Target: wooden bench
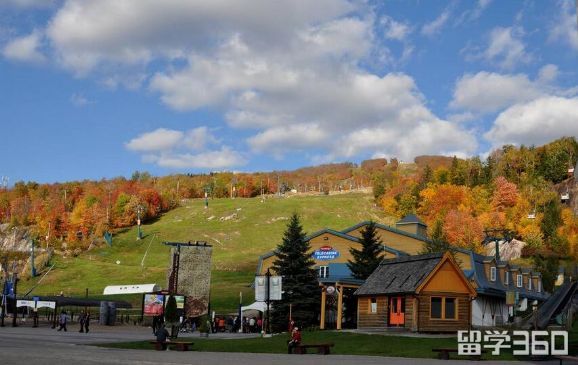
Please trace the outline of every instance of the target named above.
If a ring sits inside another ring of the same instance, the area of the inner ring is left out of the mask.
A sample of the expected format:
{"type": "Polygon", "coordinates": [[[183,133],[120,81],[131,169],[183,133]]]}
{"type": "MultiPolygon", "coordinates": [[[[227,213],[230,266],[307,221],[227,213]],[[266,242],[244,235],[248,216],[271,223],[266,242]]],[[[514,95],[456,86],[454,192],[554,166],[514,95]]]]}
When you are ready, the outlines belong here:
{"type": "MultiPolygon", "coordinates": [[[[438,358],[444,360],[449,360],[450,358],[449,354],[454,352],[457,353],[459,349],[453,348],[436,348],[431,350],[434,352],[438,352],[438,358]]],[[[475,360],[481,360],[481,355],[465,355],[475,360]]],[[[487,353],[487,351],[483,349],[482,348],[481,353],[487,353]]]]}
{"type": "Polygon", "coordinates": [[[332,347],[335,345],[332,343],[322,343],[320,344],[302,344],[295,346],[294,351],[295,354],[306,354],[308,348],[315,348],[317,349],[317,353],[320,354],[325,355],[330,354],[330,347],[332,347]]]}
{"type": "Polygon", "coordinates": [[[566,355],[559,355],[554,357],[559,360],[559,364],[562,365],[565,363],[576,364],[578,363],[578,357],[574,356],[566,355]]]}
{"type": "Polygon", "coordinates": [[[179,341],[167,341],[163,342],[159,341],[150,341],[150,343],[155,345],[155,350],[160,351],[164,350],[163,349],[163,345],[165,344],[168,346],[173,346],[175,350],[180,351],[189,351],[189,347],[193,345],[194,344],[193,342],[179,341]]]}

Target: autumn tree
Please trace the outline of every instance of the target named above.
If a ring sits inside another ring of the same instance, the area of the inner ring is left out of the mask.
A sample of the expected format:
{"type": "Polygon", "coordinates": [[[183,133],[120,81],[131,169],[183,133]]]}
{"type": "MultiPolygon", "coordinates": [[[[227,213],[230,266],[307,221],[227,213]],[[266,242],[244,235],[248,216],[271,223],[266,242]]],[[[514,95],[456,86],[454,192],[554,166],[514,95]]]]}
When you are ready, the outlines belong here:
{"type": "Polygon", "coordinates": [[[476,218],[469,213],[456,210],[451,210],[446,217],[443,226],[444,233],[450,243],[456,246],[468,249],[471,249],[477,252],[481,252],[481,243],[483,239],[483,228],[476,218]]]}

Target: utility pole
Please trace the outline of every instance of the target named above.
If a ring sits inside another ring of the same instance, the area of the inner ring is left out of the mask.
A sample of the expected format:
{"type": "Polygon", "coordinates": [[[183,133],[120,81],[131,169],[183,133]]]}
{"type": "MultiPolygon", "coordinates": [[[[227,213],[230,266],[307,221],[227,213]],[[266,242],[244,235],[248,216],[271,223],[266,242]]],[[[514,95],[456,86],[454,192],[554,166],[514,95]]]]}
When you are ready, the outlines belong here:
{"type": "Polygon", "coordinates": [[[17,284],[18,280],[17,276],[17,272],[14,271],[13,276],[13,316],[12,327],[17,327],[17,284]]]}
{"type": "Polygon", "coordinates": [[[270,283],[271,275],[270,270],[268,267],[266,275],[267,287],[266,295],[267,313],[266,319],[267,323],[266,333],[271,335],[270,316],[270,283]]]}

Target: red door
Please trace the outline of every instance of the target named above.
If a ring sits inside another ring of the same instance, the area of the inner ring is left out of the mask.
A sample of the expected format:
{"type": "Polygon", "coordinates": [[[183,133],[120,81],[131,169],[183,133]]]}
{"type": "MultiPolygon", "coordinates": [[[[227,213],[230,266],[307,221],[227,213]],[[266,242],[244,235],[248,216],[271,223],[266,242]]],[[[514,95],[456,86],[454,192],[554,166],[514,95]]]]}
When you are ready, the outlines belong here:
{"type": "Polygon", "coordinates": [[[404,303],[404,297],[390,297],[389,316],[390,321],[389,322],[390,325],[403,326],[405,322],[404,303]]]}

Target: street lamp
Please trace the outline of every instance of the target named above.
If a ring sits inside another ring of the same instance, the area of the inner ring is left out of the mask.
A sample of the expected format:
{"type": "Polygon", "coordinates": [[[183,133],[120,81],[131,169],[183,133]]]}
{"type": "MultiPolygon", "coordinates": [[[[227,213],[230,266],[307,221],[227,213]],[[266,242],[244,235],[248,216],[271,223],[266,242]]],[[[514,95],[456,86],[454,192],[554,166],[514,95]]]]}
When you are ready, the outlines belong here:
{"type": "Polygon", "coordinates": [[[137,240],[138,240],[142,239],[141,222],[141,216],[143,212],[143,206],[139,204],[136,208],[137,216],[137,240]]]}

